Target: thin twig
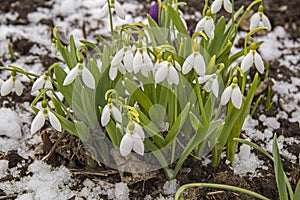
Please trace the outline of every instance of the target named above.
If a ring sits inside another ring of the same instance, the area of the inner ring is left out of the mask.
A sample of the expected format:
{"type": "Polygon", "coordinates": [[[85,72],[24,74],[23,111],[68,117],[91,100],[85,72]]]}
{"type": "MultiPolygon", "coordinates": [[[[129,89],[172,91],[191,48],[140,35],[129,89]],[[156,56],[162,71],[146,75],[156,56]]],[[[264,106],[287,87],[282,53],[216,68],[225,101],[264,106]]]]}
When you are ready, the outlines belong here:
{"type": "Polygon", "coordinates": [[[42,158],[42,161],[44,161],[51,157],[55,151],[58,145],[62,140],[63,139],[66,137],[67,134],[63,129],[62,134],[59,138],[54,144],[51,148],[47,155],[42,158]]]}

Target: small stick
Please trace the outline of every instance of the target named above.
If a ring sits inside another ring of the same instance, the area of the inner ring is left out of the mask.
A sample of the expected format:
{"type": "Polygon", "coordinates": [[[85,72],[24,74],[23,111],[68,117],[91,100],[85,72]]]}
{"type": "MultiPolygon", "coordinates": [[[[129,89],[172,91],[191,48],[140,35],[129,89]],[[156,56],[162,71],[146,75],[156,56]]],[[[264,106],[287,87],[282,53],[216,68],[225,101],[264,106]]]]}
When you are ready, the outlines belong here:
{"type": "Polygon", "coordinates": [[[61,137],[57,140],[51,148],[47,155],[42,158],[42,161],[44,161],[51,157],[55,151],[55,150],[60,142],[66,137],[67,134],[63,129],[61,137]]]}

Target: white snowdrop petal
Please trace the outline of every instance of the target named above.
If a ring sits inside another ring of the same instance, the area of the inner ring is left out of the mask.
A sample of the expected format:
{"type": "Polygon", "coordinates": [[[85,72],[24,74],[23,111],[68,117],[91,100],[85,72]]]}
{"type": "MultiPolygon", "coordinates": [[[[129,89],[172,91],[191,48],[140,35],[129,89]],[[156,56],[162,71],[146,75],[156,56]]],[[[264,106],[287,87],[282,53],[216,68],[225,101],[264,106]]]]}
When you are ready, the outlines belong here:
{"type": "Polygon", "coordinates": [[[114,106],[112,106],[112,110],[111,110],[116,121],[120,123],[122,123],[122,115],[119,109],[118,109],[114,106]]]}
{"type": "Polygon", "coordinates": [[[245,72],[249,70],[249,68],[253,65],[253,61],[254,57],[253,59],[253,53],[251,49],[250,51],[245,57],[242,61],[241,64],[241,68],[243,72],[245,72]]]}
{"type": "Polygon", "coordinates": [[[195,53],[194,52],[188,56],[184,62],[182,68],[182,73],[185,74],[189,73],[193,67],[194,63],[194,58],[195,60],[194,55],[195,53]]]}
{"type": "Polygon", "coordinates": [[[125,66],[121,63],[118,65],[117,66],[117,67],[121,74],[125,74],[126,72],[125,66]]]}
{"type": "Polygon", "coordinates": [[[4,82],[1,78],[0,81],[0,88],[4,82]]]}
{"type": "MultiPolygon", "coordinates": [[[[144,144],[142,140],[140,139],[142,138],[134,138],[133,149],[135,152],[142,156],[144,155],[144,144]]],[[[133,134],[136,135],[138,134],[133,134]]]]}
{"type": "Polygon", "coordinates": [[[179,63],[176,61],[175,62],[175,68],[179,71],[181,71],[181,67],[179,63]]]}
{"type": "Polygon", "coordinates": [[[129,50],[125,52],[125,55],[123,60],[124,64],[124,68],[125,67],[127,71],[131,73],[133,69],[132,70],[133,64],[133,55],[132,51],[129,51],[129,50]]]}
{"type": "Polygon", "coordinates": [[[259,26],[260,18],[258,11],[257,13],[253,14],[251,18],[250,19],[250,30],[254,30],[253,29],[258,27],[259,26]]]}
{"type": "Polygon", "coordinates": [[[215,78],[212,83],[212,89],[211,87],[213,94],[216,96],[214,97],[218,97],[219,93],[219,89],[218,78],[215,78]]]}
{"type": "Polygon", "coordinates": [[[21,96],[24,88],[21,82],[19,81],[21,80],[16,79],[14,85],[15,83],[15,91],[18,96],[21,96]]]}
{"type": "Polygon", "coordinates": [[[102,112],[101,119],[101,123],[103,127],[107,125],[110,119],[110,112],[109,105],[106,105],[103,110],[102,112]]]}
{"type": "Polygon", "coordinates": [[[134,131],[140,136],[143,141],[145,137],[145,135],[143,129],[138,123],[134,122],[135,127],[134,131]]]}
{"type": "Polygon", "coordinates": [[[210,39],[213,39],[214,37],[214,31],[215,27],[213,19],[210,17],[208,17],[210,18],[206,21],[204,29],[205,32],[210,39]]]}
{"type": "Polygon", "coordinates": [[[111,80],[115,80],[115,79],[117,75],[117,71],[118,73],[117,67],[113,67],[111,66],[109,70],[109,76],[111,80]]]}
{"type": "Polygon", "coordinates": [[[215,0],[211,5],[211,11],[214,15],[216,13],[221,9],[222,5],[222,0],[215,0]]]}
{"type": "Polygon", "coordinates": [[[95,89],[95,80],[91,72],[85,67],[84,67],[82,71],[82,79],[85,85],[91,89],[95,89]]]}
{"type": "Polygon", "coordinates": [[[264,71],[264,64],[262,59],[260,55],[255,51],[254,59],[255,65],[258,71],[262,74],[264,71]]]}
{"type": "Polygon", "coordinates": [[[48,110],[48,115],[50,123],[54,129],[58,130],[56,131],[60,131],[62,130],[61,125],[61,124],[58,119],[52,112],[48,110]]]}
{"type": "Polygon", "coordinates": [[[224,8],[228,13],[232,13],[232,5],[230,0],[224,0],[224,8]]]}
{"type": "Polygon", "coordinates": [[[177,85],[178,85],[179,81],[179,77],[178,73],[174,67],[172,66],[169,68],[168,81],[171,85],[173,83],[177,85]]]}
{"type": "Polygon", "coordinates": [[[12,77],[11,77],[3,83],[1,87],[1,96],[5,96],[9,94],[12,90],[14,86],[14,83],[12,77]]]}
{"type": "Polygon", "coordinates": [[[266,25],[268,27],[268,31],[272,30],[271,29],[271,24],[268,18],[265,14],[262,14],[262,21],[265,27],[266,25]]]}
{"type": "Polygon", "coordinates": [[[203,57],[198,51],[195,57],[194,64],[194,69],[199,76],[203,76],[205,75],[206,69],[205,62],[203,57]]]}
{"type": "Polygon", "coordinates": [[[114,6],[116,11],[116,13],[120,18],[125,19],[126,15],[126,14],[123,8],[119,3],[119,2],[115,0],[114,6]]]}
{"type": "Polygon", "coordinates": [[[205,16],[204,18],[201,19],[197,24],[195,30],[195,32],[202,31],[203,31],[205,26],[206,20],[205,16]]]}
{"type": "Polygon", "coordinates": [[[222,94],[221,99],[221,103],[222,105],[226,105],[229,101],[231,97],[232,91],[232,85],[231,85],[226,88],[225,89],[222,94]]]}
{"type": "Polygon", "coordinates": [[[42,88],[43,88],[45,81],[45,76],[43,76],[45,75],[41,76],[34,82],[32,87],[32,91],[37,91],[42,88]]]}
{"type": "Polygon", "coordinates": [[[204,84],[203,89],[207,92],[211,92],[212,88],[212,81],[210,81],[212,80],[208,81],[204,84]]]}
{"type": "Polygon", "coordinates": [[[78,74],[79,68],[79,64],[78,64],[73,68],[72,68],[70,72],[69,72],[65,78],[63,85],[65,86],[71,84],[77,76],[78,74]]]}
{"type": "Polygon", "coordinates": [[[50,80],[49,81],[49,77],[45,82],[44,88],[48,88],[52,89],[53,87],[53,86],[50,80]]]}
{"type": "Polygon", "coordinates": [[[135,74],[139,72],[141,69],[142,63],[143,65],[143,60],[142,55],[139,51],[139,49],[138,49],[133,59],[133,70],[135,74]]]}
{"type": "Polygon", "coordinates": [[[101,19],[102,19],[108,16],[108,11],[109,13],[108,7],[108,3],[105,3],[101,10],[100,11],[100,15],[98,16],[100,20],[101,19]]]}
{"type": "Polygon", "coordinates": [[[203,75],[205,76],[198,77],[198,83],[201,84],[205,83],[206,82],[212,78],[212,75],[203,75]]]}
{"type": "Polygon", "coordinates": [[[111,62],[111,66],[116,66],[121,63],[122,60],[124,56],[124,48],[121,49],[116,53],[111,62]]]}
{"type": "Polygon", "coordinates": [[[121,155],[125,157],[126,156],[130,153],[133,147],[134,143],[134,142],[131,135],[129,134],[131,133],[126,133],[123,137],[120,143],[120,151],[121,155]]]}
{"type": "Polygon", "coordinates": [[[164,64],[165,65],[161,65],[161,66],[157,71],[155,75],[155,83],[159,83],[166,79],[166,78],[168,74],[168,67],[164,64]]]}
{"type": "Polygon", "coordinates": [[[231,100],[234,106],[238,109],[240,109],[242,105],[242,98],[243,96],[238,85],[236,85],[233,89],[232,91],[231,100]]]}
{"type": "Polygon", "coordinates": [[[42,128],[45,122],[45,117],[42,110],[40,110],[32,122],[31,127],[31,134],[33,134],[37,132],[38,130],[42,128]]]}

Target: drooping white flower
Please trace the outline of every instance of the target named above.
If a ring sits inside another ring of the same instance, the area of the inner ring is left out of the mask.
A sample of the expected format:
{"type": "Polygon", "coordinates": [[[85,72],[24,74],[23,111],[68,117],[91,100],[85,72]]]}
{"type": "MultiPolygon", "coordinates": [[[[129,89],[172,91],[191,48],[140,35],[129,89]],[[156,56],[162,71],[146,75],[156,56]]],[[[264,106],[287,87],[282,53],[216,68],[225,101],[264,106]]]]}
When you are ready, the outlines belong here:
{"type": "Polygon", "coordinates": [[[44,126],[45,122],[45,120],[49,120],[52,127],[58,131],[60,131],[62,130],[61,125],[58,119],[47,106],[47,104],[46,102],[42,102],[42,107],[37,114],[32,122],[31,127],[31,134],[33,134],[35,133],[44,126]]]}
{"type": "Polygon", "coordinates": [[[126,70],[131,73],[133,70],[133,52],[131,47],[127,46],[122,48],[115,54],[115,55],[112,60],[111,65],[110,72],[109,70],[110,79],[113,80],[116,78],[117,74],[118,70],[119,71],[123,74],[127,73],[126,72],[126,70]]]}
{"type": "Polygon", "coordinates": [[[133,71],[135,74],[141,71],[142,74],[146,77],[148,77],[148,73],[152,71],[153,69],[153,63],[150,57],[147,52],[147,50],[142,48],[138,48],[135,55],[134,54],[133,63],[133,71]]]}
{"type": "Polygon", "coordinates": [[[228,13],[232,13],[232,5],[230,0],[215,0],[211,5],[211,13],[214,14],[218,12],[219,12],[220,8],[221,9],[223,3],[224,8],[228,13]]]}
{"type": "Polygon", "coordinates": [[[106,104],[102,112],[101,119],[101,123],[103,127],[107,125],[109,123],[111,116],[113,116],[117,123],[122,123],[122,115],[119,109],[111,103],[111,100],[109,100],[107,106],[106,104]]]}
{"type": "MultiPolygon", "coordinates": [[[[125,19],[126,15],[126,14],[123,8],[119,2],[115,0],[111,0],[113,1],[110,1],[110,5],[115,9],[116,13],[120,18],[125,19]]],[[[100,15],[99,18],[101,19],[106,18],[109,14],[109,4],[106,2],[100,11],[100,15]]]]}
{"type": "Polygon", "coordinates": [[[185,74],[189,73],[192,69],[193,68],[199,76],[204,76],[206,72],[206,65],[203,57],[200,53],[199,51],[193,51],[193,53],[188,56],[184,62],[182,68],[182,73],[185,74]]]}
{"type": "Polygon", "coordinates": [[[234,77],[231,85],[228,86],[223,92],[221,98],[221,103],[222,105],[226,105],[229,101],[231,98],[231,101],[234,107],[237,107],[235,108],[240,109],[242,105],[242,102],[243,96],[239,87],[237,83],[238,81],[239,80],[235,77],[234,77]]]}
{"type": "Polygon", "coordinates": [[[96,64],[98,69],[101,74],[102,71],[102,62],[100,58],[97,58],[96,60],[96,64]]]}
{"type": "Polygon", "coordinates": [[[215,27],[213,18],[212,18],[209,13],[209,15],[207,15],[198,22],[195,29],[196,32],[203,31],[204,31],[209,38],[212,39],[214,38],[214,33],[215,27]]]}
{"type": "Polygon", "coordinates": [[[218,98],[219,92],[219,86],[218,79],[216,74],[211,74],[213,75],[206,75],[202,77],[199,77],[198,80],[199,84],[201,84],[205,83],[203,87],[203,88],[206,92],[210,92],[212,91],[216,98],[217,96],[218,98]]]}
{"type": "Polygon", "coordinates": [[[19,97],[22,93],[24,88],[20,80],[17,79],[16,74],[15,72],[12,72],[10,78],[1,84],[1,96],[5,96],[9,94],[10,92],[15,91],[15,92],[19,97]]]}
{"type": "Polygon", "coordinates": [[[158,68],[155,73],[155,83],[159,83],[166,79],[167,78],[168,83],[171,84],[175,83],[174,84],[178,85],[179,81],[179,76],[177,71],[173,65],[172,61],[172,57],[170,55],[167,60],[168,61],[163,61],[156,66],[158,68]]]}
{"type": "Polygon", "coordinates": [[[53,89],[53,88],[50,78],[48,74],[44,74],[44,75],[39,77],[33,84],[32,88],[32,92],[37,91],[40,89],[45,88],[53,89]]]}
{"type": "Polygon", "coordinates": [[[142,128],[138,123],[130,121],[127,126],[125,135],[123,137],[120,144],[120,151],[121,155],[125,157],[125,156],[129,155],[132,150],[139,154],[140,155],[144,155],[144,144],[143,142],[145,137],[144,132],[142,128]]]}
{"type": "Polygon", "coordinates": [[[264,26],[268,27],[268,31],[272,30],[271,29],[271,24],[268,18],[263,12],[263,7],[264,6],[260,5],[258,10],[259,11],[252,15],[252,17],[250,19],[250,30],[252,30],[258,27],[262,27],[264,26]]]}
{"type": "Polygon", "coordinates": [[[73,68],[71,70],[67,75],[64,81],[63,85],[65,86],[71,84],[75,79],[78,75],[80,75],[82,76],[82,80],[85,85],[91,89],[95,89],[95,80],[93,76],[89,70],[81,63],[77,63],[77,65],[73,68]]]}
{"type": "Polygon", "coordinates": [[[252,43],[250,47],[251,50],[248,53],[244,58],[241,63],[241,68],[243,72],[245,72],[254,64],[258,71],[262,74],[264,71],[264,65],[263,61],[261,57],[257,52],[255,49],[256,49],[256,47],[255,43],[252,43]]]}

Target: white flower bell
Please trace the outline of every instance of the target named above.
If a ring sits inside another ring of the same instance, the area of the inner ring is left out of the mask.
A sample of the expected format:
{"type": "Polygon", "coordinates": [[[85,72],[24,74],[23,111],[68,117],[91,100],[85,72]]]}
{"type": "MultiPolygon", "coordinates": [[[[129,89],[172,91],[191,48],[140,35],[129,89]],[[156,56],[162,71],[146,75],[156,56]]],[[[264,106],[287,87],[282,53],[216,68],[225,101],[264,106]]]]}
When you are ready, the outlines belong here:
{"type": "Polygon", "coordinates": [[[234,77],[231,85],[226,88],[223,92],[222,96],[221,97],[221,103],[222,105],[226,105],[229,101],[231,98],[231,101],[234,107],[237,107],[235,108],[240,109],[242,105],[242,102],[243,96],[239,87],[237,83],[238,83],[238,79],[235,77],[234,77]]]}
{"type": "Polygon", "coordinates": [[[33,84],[32,88],[32,92],[37,91],[40,89],[45,88],[53,89],[53,86],[50,79],[49,75],[50,74],[46,72],[44,75],[39,77],[33,84]]]}
{"type": "Polygon", "coordinates": [[[31,134],[33,134],[35,133],[44,126],[45,122],[46,119],[50,121],[51,126],[57,130],[57,131],[61,131],[62,130],[61,125],[57,117],[51,112],[47,106],[47,102],[45,101],[42,102],[42,107],[32,122],[31,129],[31,134]]]}
{"type": "Polygon", "coordinates": [[[143,142],[145,137],[144,132],[142,128],[138,123],[131,121],[129,121],[129,122],[126,129],[126,133],[123,137],[120,143],[120,151],[121,155],[125,157],[125,156],[129,155],[132,150],[136,152],[136,153],[140,155],[144,155],[144,144],[143,142]]]}
{"type": "Polygon", "coordinates": [[[253,41],[250,47],[250,50],[246,56],[244,58],[241,63],[241,68],[243,72],[246,72],[253,64],[254,63],[258,71],[262,74],[264,71],[264,64],[262,59],[260,55],[257,53],[256,49],[256,45],[253,41]]]}
{"type": "Polygon", "coordinates": [[[133,71],[136,75],[140,70],[142,74],[146,77],[148,77],[148,73],[153,71],[153,63],[150,57],[147,52],[147,50],[142,48],[138,48],[135,55],[134,54],[133,63],[133,71]]]}
{"type": "Polygon", "coordinates": [[[126,72],[126,70],[131,73],[133,70],[133,52],[131,47],[130,46],[126,46],[126,47],[121,48],[115,55],[112,60],[111,65],[111,67],[109,73],[110,79],[113,80],[116,78],[117,74],[118,70],[119,71],[123,74],[127,73],[126,72]]]}
{"type": "Polygon", "coordinates": [[[192,53],[187,57],[183,64],[182,69],[182,73],[185,74],[189,73],[193,68],[199,76],[204,76],[206,72],[206,65],[203,57],[200,53],[199,50],[199,46],[198,44],[194,44],[194,49],[192,53]]]}
{"type": "Polygon", "coordinates": [[[1,96],[5,96],[9,94],[10,92],[15,91],[15,92],[19,97],[22,93],[24,88],[20,80],[18,80],[16,76],[16,72],[14,71],[12,71],[11,76],[10,78],[1,84],[1,96]]]}
{"type": "Polygon", "coordinates": [[[122,123],[122,115],[120,111],[117,107],[113,105],[110,98],[108,100],[108,104],[106,105],[105,106],[102,112],[101,119],[101,123],[103,127],[107,125],[109,123],[111,116],[112,115],[115,119],[117,123],[122,123]]]}
{"type": "MultiPolygon", "coordinates": [[[[120,18],[125,19],[126,15],[126,14],[123,8],[120,3],[116,0],[110,0],[110,5],[115,9],[116,13],[120,18]]],[[[108,2],[106,2],[100,11],[100,14],[99,18],[101,19],[106,18],[109,14],[109,6],[108,2]]]]}
{"type": "Polygon", "coordinates": [[[211,16],[211,11],[208,9],[206,16],[199,21],[196,26],[195,30],[196,32],[203,31],[205,32],[210,39],[213,39],[214,37],[214,33],[215,27],[213,18],[211,16]]]}
{"type": "Polygon", "coordinates": [[[232,5],[230,0],[215,0],[211,5],[211,10],[212,14],[214,14],[218,12],[219,12],[220,8],[221,9],[223,3],[224,8],[228,13],[232,13],[232,5]]]}
{"type": "Polygon", "coordinates": [[[75,79],[78,75],[80,75],[82,76],[82,80],[85,85],[91,89],[95,89],[95,80],[93,76],[89,70],[81,63],[77,63],[77,65],[73,68],[71,70],[67,75],[63,83],[64,86],[71,84],[75,79]]]}
{"type": "Polygon", "coordinates": [[[219,86],[218,79],[216,74],[211,74],[213,75],[206,75],[202,77],[199,77],[198,80],[199,84],[201,84],[205,83],[203,87],[204,90],[209,93],[210,92],[212,91],[216,98],[217,96],[218,98],[219,92],[219,86]]]}
{"type": "Polygon", "coordinates": [[[167,80],[170,85],[174,83],[174,84],[178,85],[179,81],[179,76],[177,71],[173,65],[172,61],[172,57],[170,55],[167,60],[168,61],[163,61],[156,66],[158,68],[155,74],[155,83],[159,83],[166,79],[167,77],[167,80]]]}
{"type": "Polygon", "coordinates": [[[255,14],[254,13],[250,19],[250,30],[252,30],[258,27],[261,27],[266,26],[268,29],[269,32],[271,29],[271,24],[268,18],[263,12],[263,7],[261,4],[258,9],[258,13],[257,11],[255,14]]]}

